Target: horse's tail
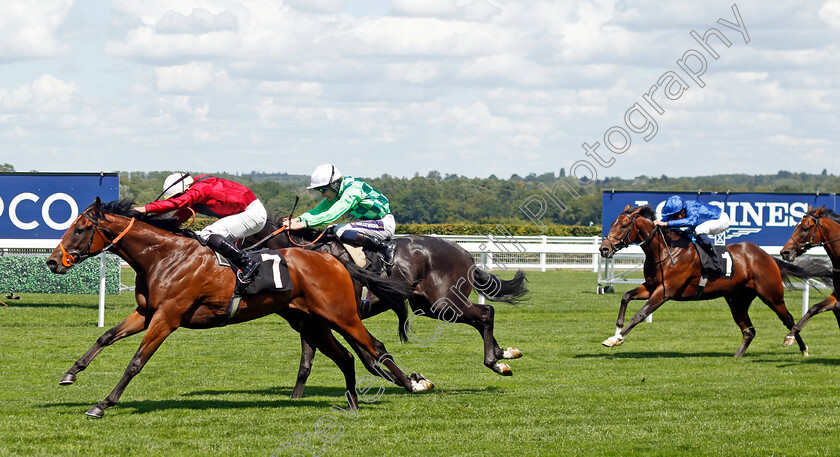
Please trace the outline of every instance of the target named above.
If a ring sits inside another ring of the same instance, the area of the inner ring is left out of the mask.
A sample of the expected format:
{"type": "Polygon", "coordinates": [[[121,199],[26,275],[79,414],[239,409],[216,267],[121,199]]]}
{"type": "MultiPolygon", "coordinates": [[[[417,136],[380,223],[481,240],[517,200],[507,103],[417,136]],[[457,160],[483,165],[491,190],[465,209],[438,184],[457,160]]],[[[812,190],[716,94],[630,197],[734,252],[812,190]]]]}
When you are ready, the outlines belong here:
{"type": "Polygon", "coordinates": [[[403,342],[409,341],[405,329],[408,316],[408,312],[405,300],[413,294],[416,284],[411,284],[404,281],[389,277],[384,277],[359,267],[355,263],[346,261],[339,259],[348,271],[352,279],[367,287],[370,292],[388,305],[388,308],[393,310],[397,315],[399,323],[398,327],[400,340],[403,342]]]}
{"type": "Polygon", "coordinates": [[[522,270],[518,270],[513,279],[505,281],[493,274],[475,267],[472,279],[472,283],[476,291],[483,294],[490,300],[496,302],[506,302],[510,304],[516,304],[521,301],[525,300],[524,296],[529,292],[525,285],[526,278],[525,274],[522,270]]]}
{"type": "Polygon", "coordinates": [[[781,271],[783,279],[789,287],[790,283],[789,277],[791,276],[804,279],[813,278],[817,279],[829,287],[833,289],[833,269],[823,262],[811,259],[806,259],[801,261],[797,264],[789,263],[774,257],[774,259],[781,271]]]}

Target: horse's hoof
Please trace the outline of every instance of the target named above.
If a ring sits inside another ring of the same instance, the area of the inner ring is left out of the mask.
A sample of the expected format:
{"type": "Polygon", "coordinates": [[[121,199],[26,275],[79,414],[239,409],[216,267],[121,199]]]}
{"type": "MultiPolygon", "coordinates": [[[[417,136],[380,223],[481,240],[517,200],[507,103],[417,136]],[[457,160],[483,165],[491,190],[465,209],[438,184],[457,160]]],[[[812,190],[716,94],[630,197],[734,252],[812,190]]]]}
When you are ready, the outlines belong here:
{"type": "Polygon", "coordinates": [[[501,375],[506,376],[512,376],[512,371],[509,365],[505,363],[497,362],[492,367],[493,371],[501,375]]]}
{"type": "Polygon", "coordinates": [[[786,336],[783,343],[783,347],[786,347],[792,345],[795,341],[795,337],[793,336],[787,335],[789,336],[786,336]]]}
{"type": "Polygon", "coordinates": [[[805,357],[809,357],[809,352],[807,346],[802,352],[803,356],[805,357]]]}
{"type": "Polygon", "coordinates": [[[514,347],[509,347],[504,351],[503,356],[504,359],[517,359],[522,357],[522,354],[520,350],[514,347]]]}
{"type": "Polygon", "coordinates": [[[99,418],[103,417],[104,413],[104,410],[97,405],[96,405],[92,407],[86,412],[86,416],[87,415],[94,418],[99,418]]]}
{"type": "Polygon", "coordinates": [[[411,375],[410,383],[411,381],[412,392],[424,392],[432,390],[434,388],[434,384],[423,376],[422,374],[415,374],[417,373],[411,375]]]}
{"type": "Polygon", "coordinates": [[[607,347],[613,347],[620,346],[625,341],[622,339],[620,339],[614,336],[612,336],[602,342],[602,346],[603,345],[607,347]]]}
{"type": "Polygon", "coordinates": [[[76,376],[74,374],[66,373],[63,377],[59,382],[59,385],[69,385],[73,384],[76,380],[76,376]]]}

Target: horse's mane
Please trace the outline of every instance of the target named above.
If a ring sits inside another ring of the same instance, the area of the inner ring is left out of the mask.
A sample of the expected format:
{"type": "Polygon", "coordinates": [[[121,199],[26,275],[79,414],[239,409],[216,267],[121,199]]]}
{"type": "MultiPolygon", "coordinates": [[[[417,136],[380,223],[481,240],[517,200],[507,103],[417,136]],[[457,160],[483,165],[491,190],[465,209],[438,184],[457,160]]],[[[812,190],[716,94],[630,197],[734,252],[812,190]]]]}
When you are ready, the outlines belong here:
{"type": "Polygon", "coordinates": [[[628,212],[634,212],[638,210],[640,215],[651,221],[655,220],[656,214],[654,209],[649,205],[641,205],[643,206],[638,206],[630,209],[628,212]]]}
{"type": "MultiPolygon", "coordinates": [[[[157,216],[148,213],[136,212],[133,208],[137,206],[134,199],[121,199],[113,201],[102,203],[100,207],[101,212],[107,214],[112,214],[135,219],[161,229],[166,230],[183,236],[186,230],[180,229],[180,224],[177,218],[157,216]]],[[[89,209],[94,205],[91,205],[87,208],[89,209]]]]}
{"type": "MultiPolygon", "coordinates": [[[[826,208],[824,205],[822,208],[823,212],[822,217],[826,217],[835,222],[840,224],[840,214],[835,213],[832,209],[826,208]]],[[[815,208],[808,214],[812,214],[819,210],[820,208],[815,208]]]]}

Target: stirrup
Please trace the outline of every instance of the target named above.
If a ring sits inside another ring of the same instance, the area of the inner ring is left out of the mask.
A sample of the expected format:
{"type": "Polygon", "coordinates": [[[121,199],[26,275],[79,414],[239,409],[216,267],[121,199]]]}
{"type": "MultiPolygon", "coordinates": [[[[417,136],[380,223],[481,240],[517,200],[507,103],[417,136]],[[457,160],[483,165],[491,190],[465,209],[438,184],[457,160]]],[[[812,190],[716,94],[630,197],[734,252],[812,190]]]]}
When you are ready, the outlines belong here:
{"type": "Polygon", "coordinates": [[[236,272],[237,280],[241,283],[245,284],[250,282],[253,278],[257,270],[259,263],[254,261],[250,261],[246,266],[236,272]]]}

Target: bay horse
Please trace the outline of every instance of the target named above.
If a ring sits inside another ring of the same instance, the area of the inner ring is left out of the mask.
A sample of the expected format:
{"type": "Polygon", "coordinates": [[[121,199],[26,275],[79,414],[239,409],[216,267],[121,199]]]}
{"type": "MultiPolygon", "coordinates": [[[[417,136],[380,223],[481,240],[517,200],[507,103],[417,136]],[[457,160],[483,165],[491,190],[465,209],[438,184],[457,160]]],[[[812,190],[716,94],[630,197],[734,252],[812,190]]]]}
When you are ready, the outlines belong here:
{"type": "MultiPolygon", "coordinates": [[[[645,283],[624,294],[621,300],[615,335],[604,341],[604,345],[610,347],[621,345],[630,331],[668,300],[685,301],[725,298],[735,322],[741,330],[742,341],[734,357],[742,357],[756,333],[748,314],[750,304],[757,296],[770,307],[789,330],[794,327],[794,320],[784,302],[784,280],[789,276],[801,278],[816,277],[825,278],[830,276],[828,269],[816,262],[794,265],[774,258],[753,243],[747,242],[733,244],[726,247],[733,266],[731,278],[723,277],[710,278],[700,297],[696,297],[701,279],[701,262],[696,250],[687,236],[680,231],[664,230],[654,224],[655,213],[651,206],[627,207],[612,223],[608,234],[600,246],[600,254],[606,258],[612,257],[618,250],[637,242],[645,253],[643,269],[645,283]],[[624,316],[629,300],[647,300],[628,325],[624,327],[624,316]]],[[[808,356],[808,348],[797,333],[794,338],[803,354],[808,356]]]]}
{"type": "MultiPolygon", "coordinates": [[[[391,276],[405,285],[415,287],[407,300],[415,315],[470,325],[482,335],[484,346],[484,365],[502,376],[512,376],[511,366],[499,360],[520,358],[523,353],[513,346],[502,351],[494,336],[494,307],[483,305],[469,301],[469,296],[474,287],[492,301],[516,304],[528,292],[525,286],[525,275],[520,269],[511,280],[502,280],[495,275],[477,268],[471,255],[457,244],[438,237],[415,235],[396,237],[395,259],[391,276]],[[454,321],[451,316],[445,313],[454,313],[454,321]]],[[[330,237],[321,237],[319,232],[313,229],[296,230],[292,232],[283,229],[278,215],[270,215],[263,231],[245,239],[242,245],[247,249],[262,247],[277,249],[296,247],[326,252],[346,262],[352,262],[350,255],[341,243],[330,237]]],[[[363,320],[393,308],[397,314],[401,338],[406,341],[405,331],[409,324],[406,314],[374,294],[369,304],[359,304],[359,315],[363,320]]],[[[302,356],[297,381],[292,398],[301,398],[312,364],[315,351],[302,335],[302,356]]],[[[360,289],[357,285],[357,297],[360,289]]]]}
{"type": "MultiPolygon", "coordinates": [[[[279,251],[285,256],[294,289],[286,292],[244,295],[237,314],[230,318],[229,310],[236,283],[235,275],[230,268],[219,265],[213,252],[193,238],[181,235],[174,219],[162,219],[133,211],[134,201],[126,200],[102,204],[98,197],[71,225],[46,262],[53,273],[64,274],[76,264],[105,250],[113,252],[126,261],[136,272],[135,296],[138,306],[124,321],[104,333],[89,350],[71,367],[60,381],[61,385],[74,384],[77,373],[85,369],[103,348],[123,338],[146,330],[139,348],[113,391],[103,400],[86,411],[89,416],[102,417],[106,408],[114,406],[133,377],[138,374],[165,339],[180,327],[203,329],[244,322],[273,314],[282,316],[313,345],[332,359],[344,374],[349,408],[358,408],[353,357],[334,337],[331,330],[335,330],[362,353],[388,367],[380,375],[411,392],[429,390],[434,386],[421,375],[405,376],[382,344],[368,332],[357,315],[352,275],[358,280],[367,282],[373,289],[390,285],[384,280],[367,281],[369,274],[358,268],[350,270],[329,254],[293,249],[279,251]]],[[[398,284],[393,284],[393,291],[402,290],[398,284]]]]}
{"type": "Polygon", "coordinates": [[[836,244],[840,239],[840,215],[831,210],[824,207],[813,208],[809,206],[808,210],[794,229],[793,233],[780,252],[781,256],[788,261],[792,261],[813,247],[823,246],[833,266],[833,291],[827,298],[809,308],[786,337],[783,345],[787,346],[791,344],[795,337],[814,315],[831,310],[834,314],[840,327],[840,304],[838,300],[840,283],[840,245],[836,244]]]}

